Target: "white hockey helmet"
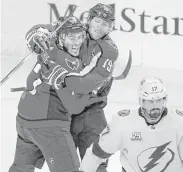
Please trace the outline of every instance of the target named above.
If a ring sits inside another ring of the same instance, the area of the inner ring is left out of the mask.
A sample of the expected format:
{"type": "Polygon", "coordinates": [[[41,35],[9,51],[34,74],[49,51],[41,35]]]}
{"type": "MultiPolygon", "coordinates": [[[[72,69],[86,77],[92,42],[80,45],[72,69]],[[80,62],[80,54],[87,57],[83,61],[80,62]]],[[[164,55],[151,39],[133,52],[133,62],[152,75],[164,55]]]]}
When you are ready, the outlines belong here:
{"type": "Polygon", "coordinates": [[[167,96],[167,94],[166,89],[161,79],[154,77],[150,77],[148,78],[144,78],[140,83],[138,91],[139,95],[139,98],[146,100],[155,100],[163,98],[167,96]]]}
{"type": "Polygon", "coordinates": [[[161,79],[155,77],[152,77],[148,78],[144,78],[140,83],[138,91],[139,97],[139,101],[141,108],[142,115],[143,115],[147,123],[152,124],[156,123],[160,120],[163,113],[166,107],[167,98],[167,94],[166,89],[161,79]]]}

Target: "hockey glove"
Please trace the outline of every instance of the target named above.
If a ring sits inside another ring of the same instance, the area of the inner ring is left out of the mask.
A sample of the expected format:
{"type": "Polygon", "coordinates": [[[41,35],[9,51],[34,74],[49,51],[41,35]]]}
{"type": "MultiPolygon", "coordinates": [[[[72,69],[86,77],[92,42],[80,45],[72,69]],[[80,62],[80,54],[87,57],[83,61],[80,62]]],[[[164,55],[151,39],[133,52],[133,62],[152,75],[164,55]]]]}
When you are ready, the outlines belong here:
{"type": "Polygon", "coordinates": [[[54,86],[55,89],[59,90],[60,86],[64,83],[64,78],[65,78],[67,73],[69,72],[65,69],[60,65],[59,65],[56,63],[52,61],[48,61],[48,70],[43,73],[42,74],[42,80],[43,82],[48,84],[54,86]]]}
{"type": "Polygon", "coordinates": [[[50,62],[51,60],[50,56],[49,58],[49,53],[46,51],[44,52],[38,56],[38,62],[39,60],[42,64],[43,63],[47,65],[49,60],[50,62]]]}
{"type": "Polygon", "coordinates": [[[34,30],[27,35],[26,38],[28,48],[36,54],[42,54],[40,53],[47,51],[45,50],[49,49],[50,45],[49,41],[43,41],[46,39],[50,32],[46,29],[42,28],[37,28],[39,29],[34,30]]]}

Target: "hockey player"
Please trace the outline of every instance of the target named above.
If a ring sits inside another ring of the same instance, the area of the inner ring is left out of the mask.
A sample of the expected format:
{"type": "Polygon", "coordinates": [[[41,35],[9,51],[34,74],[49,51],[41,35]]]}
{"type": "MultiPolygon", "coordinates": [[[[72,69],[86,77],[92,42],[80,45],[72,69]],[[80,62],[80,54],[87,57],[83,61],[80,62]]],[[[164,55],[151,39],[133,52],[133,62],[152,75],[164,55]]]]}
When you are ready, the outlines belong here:
{"type": "MultiPolygon", "coordinates": [[[[87,31],[86,38],[81,48],[79,57],[81,60],[84,67],[88,65],[96,54],[100,52],[102,53],[94,68],[86,75],[79,76],[76,74],[65,78],[65,82],[67,89],[68,87],[72,90],[77,93],[86,94],[90,92],[93,98],[107,97],[113,81],[112,76],[113,67],[116,60],[118,56],[118,51],[116,46],[108,36],[108,35],[113,28],[115,19],[114,14],[114,10],[110,6],[103,4],[97,4],[89,10],[89,14],[87,26],[87,31]]],[[[106,126],[107,124],[103,109],[107,102],[103,101],[99,102],[95,102],[90,106],[84,109],[84,111],[78,115],[72,118],[71,131],[73,137],[76,145],[79,149],[80,155],[82,159],[86,150],[92,143],[98,139],[101,132],[106,126]]],[[[38,25],[33,28],[33,30],[40,27],[45,29],[46,27],[50,32],[50,26],[44,25],[38,25]]],[[[98,170],[106,171],[106,163],[98,170]]]]}
{"type": "Polygon", "coordinates": [[[183,171],[183,118],[178,110],[172,112],[166,107],[167,97],[167,92],[161,80],[157,78],[145,78],[140,82],[139,91],[139,98],[140,108],[137,110],[131,111],[127,109],[122,110],[113,116],[112,120],[106,129],[102,132],[98,143],[94,143],[87,151],[81,164],[81,169],[85,172],[95,172],[100,163],[119,150],[121,151],[121,164],[127,172],[179,172],[183,171]]]}
{"type": "MultiPolygon", "coordinates": [[[[110,6],[103,4],[99,3],[90,9],[89,12],[88,22],[86,26],[87,30],[86,39],[81,50],[80,56],[84,65],[89,63],[93,55],[92,54],[97,52],[97,45],[99,45],[102,50],[102,54],[96,67],[92,71],[90,76],[95,75],[100,79],[98,80],[103,80],[103,83],[95,90],[93,95],[97,97],[103,96],[107,96],[110,90],[113,80],[112,76],[111,78],[114,63],[118,56],[118,51],[116,46],[113,42],[108,35],[113,29],[115,17],[114,11],[110,6]]],[[[82,160],[87,148],[94,142],[98,140],[101,132],[107,125],[107,123],[104,112],[104,108],[108,101],[102,101],[104,102],[95,103],[88,107],[86,107],[84,111],[80,114],[72,117],[71,128],[71,133],[74,139],[76,145],[79,149],[80,155],[82,160]]],[[[98,168],[97,172],[106,172],[107,162],[108,161],[104,161],[98,168]]]]}
{"type": "MultiPolygon", "coordinates": [[[[82,26],[77,18],[72,18],[63,25],[64,30],[59,31],[60,40],[63,44],[63,47],[68,50],[58,49],[46,52],[48,56],[44,60],[41,56],[28,78],[28,86],[26,91],[22,95],[19,102],[17,120],[16,118],[17,126],[17,130],[18,136],[15,157],[13,164],[10,168],[8,172],[33,172],[37,166],[37,168],[41,168],[45,159],[51,172],[78,172],[79,168],[79,160],[72,137],[70,133],[71,114],[68,111],[63,101],[69,97],[64,97],[60,99],[57,94],[55,88],[58,84],[60,86],[65,75],[70,72],[78,72],[82,71],[81,61],[75,57],[79,54],[79,50],[84,38],[84,31],[82,26]],[[31,88],[31,82],[40,77],[44,82],[37,86],[35,93],[31,88]],[[47,72],[47,64],[52,71],[52,73],[47,72]],[[51,85],[52,80],[56,80],[55,84],[51,85]],[[39,69],[42,64],[41,71],[39,69]],[[59,80],[55,79],[59,76],[59,80]],[[71,20],[75,20],[75,23],[71,20]]],[[[64,90],[63,97],[67,90],[64,90]]],[[[35,40],[38,38],[33,36],[35,40]]]]}

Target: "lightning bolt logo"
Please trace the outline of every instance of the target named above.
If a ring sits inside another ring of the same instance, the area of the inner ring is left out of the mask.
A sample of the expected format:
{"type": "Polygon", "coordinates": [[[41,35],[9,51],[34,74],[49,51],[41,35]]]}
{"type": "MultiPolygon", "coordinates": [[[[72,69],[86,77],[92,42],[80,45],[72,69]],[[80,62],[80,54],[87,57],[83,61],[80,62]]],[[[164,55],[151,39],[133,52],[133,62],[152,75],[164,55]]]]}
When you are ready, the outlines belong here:
{"type": "Polygon", "coordinates": [[[146,172],[153,168],[154,167],[158,164],[160,163],[155,163],[167,152],[163,152],[163,151],[167,146],[167,144],[168,146],[170,142],[167,143],[158,147],[157,148],[149,158],[149,159],[153,159],[143,168],[146,168],[144,172],[146,172]]]}
{"type": "Polygon", "coordinates": [[[174,152],[170,149],[166,147],[171,143],[171,142],[172,141],[168,142],[160,146],[156,147],[154,147],[147,149],[141,153],[138,157],[138,163],[139,161],[139,156],[142,154],[146,153],[151,150],[154,149],[156,149],[151,154],[148,159],[151,161],[144,166],[140,165],[139,166],[140,170],[143,172],[148,172],[159,164],[162,161],[159,161],[164,155],[168,150],[171,154],[171,157],[168,162],[168,159],[167,162],[165,166],[161,171],[162,172],[164,172],[167,168],[169,164],[173,161],[174,157],[174,152]]]}

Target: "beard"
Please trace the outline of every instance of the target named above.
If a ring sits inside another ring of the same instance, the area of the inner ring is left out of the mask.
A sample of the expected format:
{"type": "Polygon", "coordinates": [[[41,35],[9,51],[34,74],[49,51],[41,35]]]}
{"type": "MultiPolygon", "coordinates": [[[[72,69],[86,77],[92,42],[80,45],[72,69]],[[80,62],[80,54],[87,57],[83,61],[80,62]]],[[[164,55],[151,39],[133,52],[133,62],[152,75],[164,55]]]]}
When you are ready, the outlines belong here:
{"type": "Polygon", "coordinates": [[[155,120],[155,119],[159,118],[159,117],[161,114],[161,109],[157,108],[153,108],[155,109],[150,110],[149,117],[150,115],[150,118],[155,120]]]}

